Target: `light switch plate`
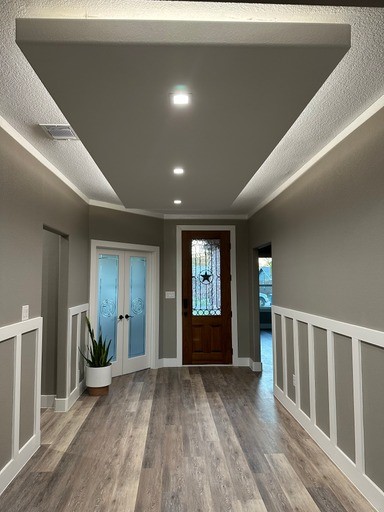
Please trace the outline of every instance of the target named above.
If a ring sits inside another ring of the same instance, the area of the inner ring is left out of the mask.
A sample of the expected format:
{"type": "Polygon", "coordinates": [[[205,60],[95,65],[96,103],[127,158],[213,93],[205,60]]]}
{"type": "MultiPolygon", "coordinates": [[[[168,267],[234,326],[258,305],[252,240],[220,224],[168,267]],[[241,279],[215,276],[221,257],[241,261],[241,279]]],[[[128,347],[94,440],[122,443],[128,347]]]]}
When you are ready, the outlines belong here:
{"type": "Polygon", "coordinates": [[[29,319],[29,305],[26,305],[22,306],[22,321],[25,321],[29,319]]]}
{"type": "Polygon", "coordinates": [[[165,299],[175,299],[175,291],[166,291],[165,294],[165,299]]]}

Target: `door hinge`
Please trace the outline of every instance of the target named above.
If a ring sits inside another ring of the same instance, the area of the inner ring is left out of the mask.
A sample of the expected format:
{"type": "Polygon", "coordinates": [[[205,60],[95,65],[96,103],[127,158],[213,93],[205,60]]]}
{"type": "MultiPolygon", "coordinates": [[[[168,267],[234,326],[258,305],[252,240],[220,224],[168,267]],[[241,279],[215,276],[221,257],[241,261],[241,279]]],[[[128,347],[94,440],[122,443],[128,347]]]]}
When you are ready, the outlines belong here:
{"type": "Polygon", "coordinates": [[[230,283],[232,280],[232,275],[230,275],[230,283]]]}
{"type": "Polygon", "coordinates": [[[231,348],[231,353],[233,356],[233,348],[231,348]]]}
{"type": "Polygon", "coordinates": [[[232,311],[230,311],[230,318],[232,318],[232,311]]]}

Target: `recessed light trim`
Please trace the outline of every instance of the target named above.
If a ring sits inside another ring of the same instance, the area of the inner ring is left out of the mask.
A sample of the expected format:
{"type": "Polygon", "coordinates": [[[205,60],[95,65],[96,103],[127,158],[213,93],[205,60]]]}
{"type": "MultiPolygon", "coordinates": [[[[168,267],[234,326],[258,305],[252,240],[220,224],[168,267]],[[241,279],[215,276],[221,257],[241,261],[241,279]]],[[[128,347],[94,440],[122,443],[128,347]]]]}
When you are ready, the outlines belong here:
{"type": "Polygon", "coordinates": [[[173,169],[173,173],[176,175],[180,175],[184,174],[184,169],[181,167],[176,167],[173,169]]]}
{"type": "Polygon", "coordinates": [[[190,94],[185,92],[175,92],[171,94],[171,100],[173,105],[178,106],[185,106],[189,105],[190,101],[190,94]]]}
{"type": "Polygon", "coordinates": [[[173,201],[175,205],[179,205],[183,202],[179,199],[176,199],[173,201]]]}

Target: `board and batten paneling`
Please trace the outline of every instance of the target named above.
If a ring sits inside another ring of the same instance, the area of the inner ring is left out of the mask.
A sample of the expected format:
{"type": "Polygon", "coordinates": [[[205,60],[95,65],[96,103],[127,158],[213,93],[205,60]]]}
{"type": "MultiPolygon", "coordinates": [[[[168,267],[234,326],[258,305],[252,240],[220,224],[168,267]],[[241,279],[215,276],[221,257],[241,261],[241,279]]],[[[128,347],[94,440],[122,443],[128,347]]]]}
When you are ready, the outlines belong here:
{"type": "Polygon", "coordinates": [[[55,410],[58,412],[65,412],[70,409],[85,389],[84,363],[80,355],[79,348],[85,353],[86,340],[87,339],[85,317],[88,315],[89,307],[88,303],[68,308],[67,346],[66,353],[66,387],[65,398],[55,398],[55,410]]]}
{"type": "Polygon", "coordinates": [[[0,396],[1,409],[0,420],[0,494],[40,446],[40,410],[41,376],[42,324],[42,318],[38,317],[29,320],[6,326],[0,328],[0,373],[1,377],[0,396]]]}
{"type": "Polygon", "coordinates": [[[383,332],[277,306],[272,307],[274,357],[274,395],[297,420],[334,462],[349,478],[378,511],[384,510],[384,474],[383,470],[384,450],[383,436],[384,428],[384,338],[383,332]],[[291,391],[295,374],[295,394],[291,391]]]}

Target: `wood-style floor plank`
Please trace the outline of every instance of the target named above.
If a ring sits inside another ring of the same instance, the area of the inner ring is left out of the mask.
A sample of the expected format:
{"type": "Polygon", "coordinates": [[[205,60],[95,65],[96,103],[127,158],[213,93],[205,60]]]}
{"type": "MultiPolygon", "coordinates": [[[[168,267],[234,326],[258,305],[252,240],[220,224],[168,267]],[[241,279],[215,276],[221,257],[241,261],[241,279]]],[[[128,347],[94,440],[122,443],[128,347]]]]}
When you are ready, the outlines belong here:
{"type": "Polygon", "coordinates": [[[51,409],[42,412],[42,446],[0,498],[0,510],[6,512],[313,512],[374,512],[368,503],[287,412],[273,397],[271,367],[267,365],[262,377],[245,368],[219,367],[190,367],[150,370],[114,379],[108,396],[95,398],[83,395],[68,413],[54,413],[51,409]]]}

